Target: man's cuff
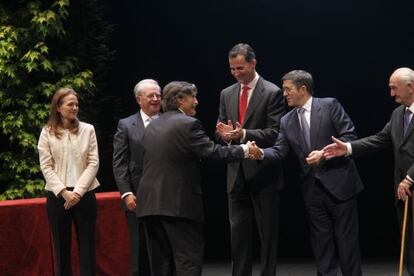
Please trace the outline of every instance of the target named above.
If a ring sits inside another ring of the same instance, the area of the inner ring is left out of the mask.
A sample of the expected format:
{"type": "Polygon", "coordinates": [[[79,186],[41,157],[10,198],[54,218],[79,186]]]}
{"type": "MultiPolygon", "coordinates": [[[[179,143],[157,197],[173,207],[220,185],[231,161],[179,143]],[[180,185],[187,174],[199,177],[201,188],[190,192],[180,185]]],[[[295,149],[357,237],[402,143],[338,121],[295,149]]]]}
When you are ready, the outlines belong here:
{"type": "Polygon", "coordinates": [[[127,196],[134,193],[131,192],[127,192],[121,195],[121,199],[123,199],[127,196]]]}
{"type": "Polygon", "coordinates": [[[243,144],[239,146],[243,147],[242,148],[244,152],[244,158],[248,158],[249,152],[248,146],[245,144],[243,144]]]}
{"type": "Polygon", "coordinates": [[[246,130],[244,129],[242,129],[243,133],[242,138],[241,137],[242,141],[245,141],[246,137],[246,130]]]}
{"type": "Polygon", "coordinates": [[[349,156],[352,155],[352,147],[350,143],[348,142],[346,143],[345,143],[347,148],[347,152],[345,156],[349,156]]]}
{"type": "Polygon", "coordinates": [[[242,130],[243,133],[241,138],[240,139],[240,143],[245,143],[246,135],[246,131],[247,130],[243,129],[242,130]]]}

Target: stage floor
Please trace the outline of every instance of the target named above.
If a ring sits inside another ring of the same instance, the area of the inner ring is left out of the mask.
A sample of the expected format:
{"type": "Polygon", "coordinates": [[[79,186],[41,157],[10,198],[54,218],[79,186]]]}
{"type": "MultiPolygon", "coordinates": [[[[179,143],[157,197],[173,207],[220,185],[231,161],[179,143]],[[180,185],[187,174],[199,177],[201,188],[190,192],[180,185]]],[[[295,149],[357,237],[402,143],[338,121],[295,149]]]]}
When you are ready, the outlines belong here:
{"type": "MultiPolygon", "coordinates": [[[[277,276],[308,276],[316,275],[316,268],[314,262],[311,260],[280,260],[278,263],[277,276]]],[[[367,261],[363,261],[363,265],[362,267],[364,276],[393,276],[398,275],[398,260],[394,262],[387,260],[371,260],[367,261]]],[[[230,262],[210,261],[206,260],[204,264],[202,276],[227,276],[231,275],[231,266],[230,262]]],[[[259,265],[255,263],[253,270],[253,276],[259,275],[259,265]]],[[[338,276],[342,275],[340,272],[338,276]]]]}

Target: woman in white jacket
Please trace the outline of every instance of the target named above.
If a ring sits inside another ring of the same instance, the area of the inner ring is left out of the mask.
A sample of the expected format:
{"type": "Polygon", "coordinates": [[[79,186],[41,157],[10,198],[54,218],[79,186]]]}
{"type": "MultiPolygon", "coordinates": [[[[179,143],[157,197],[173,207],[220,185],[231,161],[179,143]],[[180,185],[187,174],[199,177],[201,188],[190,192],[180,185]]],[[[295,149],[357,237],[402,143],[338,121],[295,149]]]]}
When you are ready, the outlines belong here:
{"type": "Polygon", "coordinates": [[[89,124],[80,122],[77,117],[79,109],[78,96],[76,92],[69,88],[62,88],[56,91],[52,99],[50,114],[48,122],[41,132],[38,145],[40,164],[41,169],[46,181],[47,199],[47,211],[53,239],[55,258],[55,267],[56,275],[71,275],[71,237],[72,221],[74,221],[77,233],[80,261],[80,275],[96,275],[95,246],[95,231],[97,211],[96,199],[93,190],[99,186],[96,176],[99,165],[99,160],[97,142],[94,127],[89,124]]]}

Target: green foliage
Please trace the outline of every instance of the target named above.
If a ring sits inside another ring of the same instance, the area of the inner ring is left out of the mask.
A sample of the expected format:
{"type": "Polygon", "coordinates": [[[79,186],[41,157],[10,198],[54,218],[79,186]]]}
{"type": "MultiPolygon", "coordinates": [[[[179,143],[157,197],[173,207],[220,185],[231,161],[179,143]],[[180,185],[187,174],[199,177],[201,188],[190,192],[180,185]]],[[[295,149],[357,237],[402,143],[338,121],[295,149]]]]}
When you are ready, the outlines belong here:
{"type": "MultiPolygon", "coordinates": [[[[58,87],[70,86],[77,91],[83,100],[87,100],[96,89],[91,68],[83,60],[79,45],[70,40],[73,36],[66,24],[69,19],[70,5],[70,0],[46,1],[21,1],[13,1],[9,4],[0,4],[0,127],[1,131],[0,138],[1,143],[0,162],[1,166],[0,177],[1,190],[0,200],[41,196],[44,189],[44,182],[39,169],[37,150],[37,138],[47,119],[51,97],[58,87]]],[[[104,58],[111,54],[109,50],[102,54],[104,58]]]]}

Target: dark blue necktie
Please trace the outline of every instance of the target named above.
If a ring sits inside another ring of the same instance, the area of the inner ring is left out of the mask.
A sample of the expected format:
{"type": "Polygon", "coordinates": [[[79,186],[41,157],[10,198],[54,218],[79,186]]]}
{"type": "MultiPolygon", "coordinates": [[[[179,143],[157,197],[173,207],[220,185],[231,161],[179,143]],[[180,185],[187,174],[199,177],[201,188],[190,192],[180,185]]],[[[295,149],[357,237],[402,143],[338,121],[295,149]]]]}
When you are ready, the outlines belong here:
{"type": "Polygon", "coordinates": [[[301,125],[302,133],[304,139],[305,145],[306,145],[308,150],[310,150],[310,130],[309,125],[305,117],[305,109],[303,108],[298,108],[298,112],[300,120],[301,125]]]}
{"type": "Polygon", "coordinates": [[[410,109],[406,108],[405,112],[404,113],[404,119],[403,117],[404,122],[402,123],[404,123],[403,128],[404,126],[404,135],[405,135],[407,130],[410,123],[410,116],[412,112],[411,113],[410,109]]]}

